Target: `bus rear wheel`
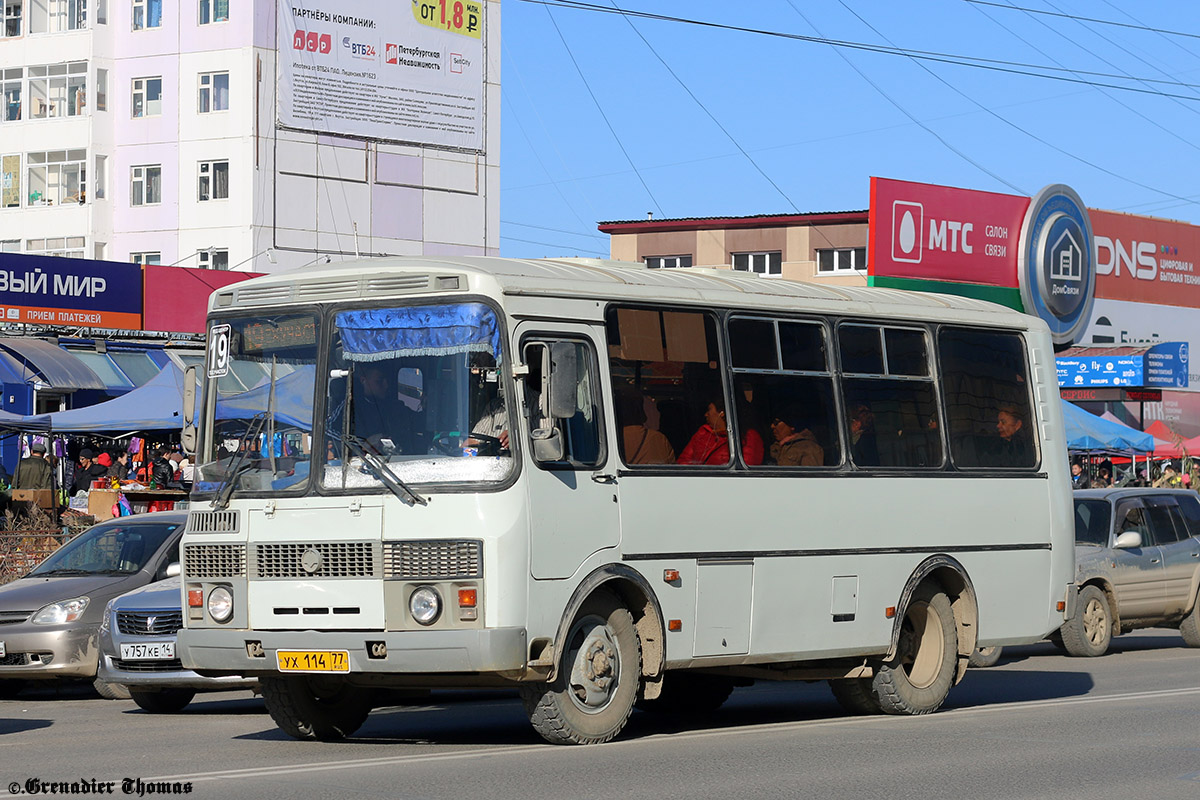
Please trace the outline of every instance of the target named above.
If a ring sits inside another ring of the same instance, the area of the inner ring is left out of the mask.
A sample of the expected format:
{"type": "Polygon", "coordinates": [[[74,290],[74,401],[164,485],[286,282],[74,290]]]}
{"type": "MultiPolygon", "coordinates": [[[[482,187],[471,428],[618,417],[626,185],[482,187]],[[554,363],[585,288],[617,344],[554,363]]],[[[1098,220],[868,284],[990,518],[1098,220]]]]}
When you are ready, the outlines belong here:
{"type": "Polygon", "coordinates": [[[301,740],[338,741],[350,736],[364,723],[372,708],[370,690],[348,685],[344,680],[331,678],[283,677],[264,677],[260,681],[264,702],[270,715],[279,728],[293,738],[301,740]]]}
{"type": "Polygon", "coordinates": [[[878,666],[871,685],[883,711],[890,714],[916,715],[931,713],[942,705],[954,681],[958,657],[957,630],[950,600],[939,586],[927,583],[919,587],[912,597],[901,625],[899,640],[894,658],[878,666]]]}
{"type": "Polygon", "coordinates": [[[521,687],[521,695],[531,724],[544,739],[554,744],[594,744],[609,741],[619,734],[631,714],[641,681],[641,657],[640,644],[631,614],[613,594],[598,591],[582,605],[564,640],[556,677],[553,681],[526,684],[521,687]]]}

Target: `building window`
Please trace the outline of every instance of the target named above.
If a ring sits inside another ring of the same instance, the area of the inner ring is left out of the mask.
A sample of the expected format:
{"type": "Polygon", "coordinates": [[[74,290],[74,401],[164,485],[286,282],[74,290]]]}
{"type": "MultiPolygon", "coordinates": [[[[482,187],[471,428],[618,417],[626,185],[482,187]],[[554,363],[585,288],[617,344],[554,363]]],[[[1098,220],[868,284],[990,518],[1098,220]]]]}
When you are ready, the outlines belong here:
{"type": "Polygon", "coordinates": [[[80,258],[84,257],[85,243],[85,237],[81,236],[74,237],[64,237],[26,240],[26,253],[51,256],[80,258]]]}
{"type": "Polygon", "coordinates": [[[0,240],[0,252],[8,252],[10,253],[21,252],[21,240],[17,239],[12,239],[8,240],[0,240]]]}
{"type": "Polygon", "coordinates": [[[28,68],[28,88],[31,119],[45,119],[77,116],[86,112],[86,83],[87,61],[33,66],[28,68]]]}
{"type": "MultiPolygon", "coordinates": [[[[42,0],[38,2],[30,2],[29,29],[30,33],[54,33],[87,29],[87,0],[42,0]]],[[[5,0],[6,6],[14,0],[5,0]]]]}
{"type": "Polygon", "coordinates": [[[161,165],[144,165],[131,167],[131,206],[155,205],[161,203],[161,165]]]}
{"type": "Polygon", "coordinates": [[[86,196],[86,150],[60,151],[27,153],[26,160],[28,176],[27,186],[29,206],[43,206],[84,203],[86,196]]]}
{"type": "Polygon", "coordinates": [[[99,24],[107,24],[107,0],[96,0],[95,5],[95,21],[99,24]]]}
{"type": "Polygon", "coordinates": [[[22,0],[3,0],[2,18],[0,16],[0,37],[18,37],[22,35],[22,0]]]}
{"type": "Polygon", "coordinates": [[[0,102],[4,103],[0,111],[0,121],[5,122],[19,121],[22,117],[22,89],[24,73],[23,67],[0,70],[0,102]]]}
{"type": "Polygon", "coordinates": [[[133,18],[133,31],[141,30],[161,27],[162,5],[162,0],[132,0],[133,18]]]}
{"type": "Polygon", "coordinates": [[[106,167],[107,157],[103,155],[97,155],[95,158],[95,171],[93,181],[93,191],[95,199],[104,199],[106,196],[106,167]]]}
{"type": "Polygon", "coordinates": [[[229,0],[199,0],[199,25],[205,25],[213,23],[228,21],[229,16],[229,0]]]}
{"type": "Polygon", "coordinates": [[[198,110],[201,114],[229,110],[229,72],[216,72],[214,73],[203,73],[199,75],[199,87],[198,110]]]}
{"type": "Polygon", "coordinates": [[[108,69],[98,68],[96,75],[96,95],[95,106],[98,111],[107,111],[107,97],[108,69]]]}
{"type": "Polygon", "coordinates": [[[203,269],[224,270],[228,270],[229,266],[229,255],[227,249],[209,248],[198,253],[198,261],[199,267],[203,269]]]}
{"type": "Polygon", "coordinates": [[[133,118],[159,116],[162,112],[162,99],[161,95],[162,85],[161,77],[133,79],[132,102],[131,106],[133,118]]]}
{"type": "Polygon", "coordinates": [[[228,199],[229,195],[228,179],[229,175],[229,164],[228,160],[200,162],[198,174],[198,201],[203,202],[211,200],[228,199]]]}
{"type": "Polygon", "coordinates": [[[866,247],[862,248],[817,249],[818,274],[830,274],[840,272],[858,272],[865,271],[867,264],[866,247]]]}
{"type": "Polygon", "coordinates": [[[131,263],[143,265],[161,265],[161,253],[156,251],[151,252],[138,252],[130,253],[129,259],[131,263]]]}
{"type": "Polygon", "coordinates": [[[733,253],[733,269],[741,271],[747,271],[768,276],[781,276],[781,251],[775,251],[771,252],[741,253],[733,253]]]}
{"type": "Polygon", "coordinates": [[[0,155],[0,208],[14,208],[21,206],[21,156],[17,154],[0,155]]]}
{"type": "Polygon", "coordinates": [[[680,255],[678,256],[658,256],[646,257],[645,262],[648,268],[653,269],[669,268],[692,267],[692,255],[680,255]]]}

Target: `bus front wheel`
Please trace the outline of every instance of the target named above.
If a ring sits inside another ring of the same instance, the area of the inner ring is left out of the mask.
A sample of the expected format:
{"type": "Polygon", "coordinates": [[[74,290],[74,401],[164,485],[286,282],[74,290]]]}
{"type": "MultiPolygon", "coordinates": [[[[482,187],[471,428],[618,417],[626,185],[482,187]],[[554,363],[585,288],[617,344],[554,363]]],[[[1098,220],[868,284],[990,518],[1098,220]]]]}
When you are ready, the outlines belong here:
{"type": "Polygon", "coordinates": [[[348,685],[342,679],[294,677],[265,677],[260,680],[264,702],[270,715],[279,728],[293,738],[301,740],[339,741],[353,734],[365,721],[371,710],[370,690],[348,685]]]}
{"type": "Polygon", "coordinates": [[[632,711],[641,680],[641,659],[640,642],[630,613],[613,594],[600,591],[583,603],[564,640],[556,677],[553,681],[526,684],[521,687],[521,695],[531,724],[544,739],[554,744],[595,744],[611,740],[622,730],[632,711]]]}
{"type": "Polygon", "coordinates": [[[931,713],[941,706],[954,682],[958,654],[957,629],[950,601],[940,587],[926,582],[914,592],[902,622],[896,653],[892,659],[879,666],[873,680],[874,693],[884,713],[911,715],[931,713]]]}

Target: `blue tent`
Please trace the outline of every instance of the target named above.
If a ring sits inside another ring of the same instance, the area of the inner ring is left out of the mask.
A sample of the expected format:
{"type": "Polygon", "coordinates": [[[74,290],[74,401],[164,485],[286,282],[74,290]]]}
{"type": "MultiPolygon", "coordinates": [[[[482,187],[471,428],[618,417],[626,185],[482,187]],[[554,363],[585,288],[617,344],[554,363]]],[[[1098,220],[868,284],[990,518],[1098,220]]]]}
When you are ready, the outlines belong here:
{"type": "MultiPolygon", "coordinates": [[[[276,424],[290,425],[311,432],[313,416],[313,398],[315,386],[316,370],[314,365],[300,365],[292,372],[277,379],[275,383],[275,398],[274,403],[276,424]]],[[[217,402],[216,419],[248,419],[266,410],[270,401],[270,386],[268,381],[247,391],[232,395],[220,397],[217,402]]]]}
{"type": "Polygon", "coordinates": [[[1130,427],[1095,416],[1067,401],[1062,403],[1068,450],[1099,450],[1132,451],[1147,453],[1153,452],[1155,447],[1154,437],[1148,433],[1144,433],[1130,427]]]}
{"type": "Polygon", "coordinates": [[[91,406],[47,414],[25,417],[20,423],[9,423],[14,427],[30,431],[51,431],[57,433],[112,432],[128,433],[155,430],[181,430],[184,424],[182,415],[185,374],[171,361],[157,375],[145,384],[117,398],[91,406]]]}

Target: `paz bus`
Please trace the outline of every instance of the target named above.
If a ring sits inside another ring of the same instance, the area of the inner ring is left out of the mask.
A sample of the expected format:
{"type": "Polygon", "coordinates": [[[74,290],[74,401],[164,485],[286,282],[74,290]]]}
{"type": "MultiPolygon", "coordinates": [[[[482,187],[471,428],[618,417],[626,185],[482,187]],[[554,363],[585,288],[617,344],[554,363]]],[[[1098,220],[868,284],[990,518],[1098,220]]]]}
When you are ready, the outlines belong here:
{"type": "Polygon", "coordinates": [[[250,280],[217,290],[210,299],[196,478],[181,552],[185,625],[178,640],[183,665],[208,675],[256,676],[274,722],[294,738],[328,740],[352,735],[386,691],[485,686],[518,689],[533,727],[550,742],[590,744],[617,737],[635,707],[651,712],[716,709],[736,687],[760,680],[824,680],[850,713],[926,714],[939,708],[978,647],[1034,642],[1059,628],[1075,599],[1070,482],[1051,339],[1044,322],[1000,306],[965,298],[877,289],[823,286],[715,269],[660,269],[606,260],[406,257],[328,264],[250,280]]]}

